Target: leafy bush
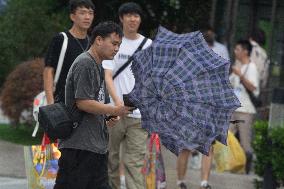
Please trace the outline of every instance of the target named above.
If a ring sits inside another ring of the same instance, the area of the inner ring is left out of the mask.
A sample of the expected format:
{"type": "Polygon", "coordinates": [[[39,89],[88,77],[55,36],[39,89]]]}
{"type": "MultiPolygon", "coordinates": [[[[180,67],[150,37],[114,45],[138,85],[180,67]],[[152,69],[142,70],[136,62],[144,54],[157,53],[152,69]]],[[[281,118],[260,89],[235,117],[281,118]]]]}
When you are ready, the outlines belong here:
{"type": "Polygon", "coordinates": [[[277,180],[278,184],[284,184],[284,129],[284,125],[280,127],[268,128],[268,121],[257,121],[254,126],[255,137],[253,143],[254,151],[256,155],[255,168],[255,173],[260,176],[264,175],[265,168],[269,165],[273,166],[272,167],[272,171],[273,177],[277,180]]]}
{"type": "Polygon", "coordinates": [[[271,130],[270,136],[272,143],[272,148],[271,161],[273,169],[273,171],[277,179],[281,181],[284,185],[284,127],[278,127],[280,128],[275,128],[271,130]]]}
{"type": "Polygon", "coordinates": [[[257,121],[254,126],[254,130],[255,134],[253,142],[253,147],[257,158],[256,161],[255,166],[255,170],[256,174],[261,175],[265,174],[264,173],[265,166],[270,163],[271,159],[270,158],[271,155],[268,134],[268,123],[265,121],[257,121]]]}
{"type": "Polygon", "coordinates": [[[1,54],[0,59],[0,88],[9,73],[13,70],[15,66],[22,62],[35,57],[42,57],[45,53],[51,38],[57,32],[69,27],[70,23],[66,9],[68,8],[61,6],[61,1],[49,0],[8,0],[5,8],[1,11],[0,22],[0,50],[1,54]]]}
{"type": "Polygon", "coordinates": [[[43,59],[38,58],[33,60],[22,63],[15,67],[14,71],[9,74],[3,86],[3,89],[1,93],[0,100],[2,102],[1,107],[3,111],[4,115],[8,116],[14,125],[17,125],[21,119],[24,119],[27,123],[31,123],[32,117],[28,113],[28,117],[23,117],[22,113],[26,110],[27,112],[31,112],[33,102],[33,98],[43,89],[43,82],[42,75],[44,66],[43,59]]]}

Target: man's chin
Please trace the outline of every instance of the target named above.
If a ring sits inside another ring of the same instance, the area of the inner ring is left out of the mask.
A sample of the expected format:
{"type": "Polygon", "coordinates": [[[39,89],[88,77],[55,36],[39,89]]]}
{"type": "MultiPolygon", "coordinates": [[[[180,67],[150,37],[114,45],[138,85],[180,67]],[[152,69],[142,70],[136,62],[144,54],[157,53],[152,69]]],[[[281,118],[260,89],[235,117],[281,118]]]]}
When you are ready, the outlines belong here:
{"type": "Polygon", "coordinates": [[[105,60],[113,60],[114,58],[114,56],[109,56],[104,59],[105,60]]]}

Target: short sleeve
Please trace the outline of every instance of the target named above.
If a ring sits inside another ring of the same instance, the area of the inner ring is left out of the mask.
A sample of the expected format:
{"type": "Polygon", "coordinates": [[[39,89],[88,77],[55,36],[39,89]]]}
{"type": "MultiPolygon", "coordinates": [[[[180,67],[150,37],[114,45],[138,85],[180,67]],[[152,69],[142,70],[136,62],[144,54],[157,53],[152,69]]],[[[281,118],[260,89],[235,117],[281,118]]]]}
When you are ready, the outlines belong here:
{"type": "Polygon", "coordinates": [[[87,65],[87,63],[85,62],[81,64],[78,64],[78,67],[74,70],[73,74],[73,78],[74,90],[75,99],[85,99],[96,100],[95,94],[96,96],[96,90],[97,92],[99,87],[98,84],[98,77],[96,73],[96,71],[94,71],[91,65],[87,65]]]}
{"type": "Polygon", "coordinates": [[[102,63],[103,68],[105,69],[114,70],[115,66],[114,65],[114,60],[104,60],[102,63]]]}
{"type": "Polygon", "coordinates": [[[57,36],[54,36],[49,46],[47,53],[45,57],[45,66],[52,67],[55,69],[57,68],[58,61],[59,57],[63,42],[63,35],[59,34],[55,35],[57,36]]]}

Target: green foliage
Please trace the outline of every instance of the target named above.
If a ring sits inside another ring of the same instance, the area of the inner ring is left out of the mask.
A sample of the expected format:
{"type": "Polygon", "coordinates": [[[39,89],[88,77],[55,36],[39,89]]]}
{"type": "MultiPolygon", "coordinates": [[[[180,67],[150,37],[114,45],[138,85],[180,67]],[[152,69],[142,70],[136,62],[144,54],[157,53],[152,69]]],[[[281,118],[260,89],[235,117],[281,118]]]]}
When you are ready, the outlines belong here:
{"type": "Polygon", "coordinates": [[[265,166],[269,164],[271,160],[270,158],[271,154],[270,150],[271,148],[270,144],[269,146],[268,129],[268,123],[264,121],[257,121],[254,126],[254,130],[255,134],[253,142],[253,147],[257,158],[256,161],[255,166],[255,170],[256,174],[261,175],[265,174],[264,173],[265,166]]]}
{"type": "MultiPolygon", "coordinates": [[[[59,1],[53,0],[7,0],[7,5],[0,16],[0,50],[1,54],[0,59],[0,87],[1,87],[8,73],[19,63],[35,57],[42,57],[46,51],[51,38],[55,33],[69,28],[70,24],[67,8],[68,6],[68,0],[63,0],[59,1]]],[[[203,26],[208,24],[211,1],[182,0],[135,0],[133,1],[139,3],[145,12],[145,16],[141,28],[142,32],[148,36],[153,37],[155,34],[155,30],[160,24],[174,31],[178,32],[197,30],[203,26]]],[[[129,0],[93,0],[96,8],[95,24],[105,20],[114,20],[119,21],[117,13],[118,7],[123,3],[129,0]]]]}
{"type": "MultiPolygon", "coordinates": [[[[155,30],[160,24],[176,32],[182,32],[186,29],[188,31],[198,30],[208,24],[211,7],[212,0],[207,1],[185,0],[133,0],[133,2],[140,4],[145,14],[141,27],[142,33],[152,37],[154,36],[155,30]]],[[[117,12],[120,5],[125,2],[127,2],[130,0],[123,0],[119,1],[115,0],[92,0],[97,8],[96,11],[95,24],[103,20],[107,20],[109,19],[119,21],[118,18],[117,12]]]]}
{"type": "Polygon", "coordinates": [[[11,125],[1,124],[0,127],[0,139],[3,140],[18,144],[24,145],[28,145],[41,144],[41,141],[43,133],[42,130],[39,130],[39,131],[34,139],[31,135],[33,131],[33,128],[27,127],[24,125],[20,125],[16,127],[12,127],[11,125]]]}
{"type": "Polygon", "coordinates": [[[41,57],[45,52],[52,36],[53,36],[56,31],[59,31],[68,26],[68,19],[66,10],[62,9],[56,0],[8,0],[6,8],[3,11],[0,17],[0,50],[1,54],[0,59],[0,86],[2,85],[8,73],[12,70],[15,65],[34,57],[41,57]]]}
{"type": "Polygon", "coordinates": [[[271,161],[273,169],[273,171],[276,177],[284,183],[284,127],[280,127],[272,129],[269,135],[272,141],[272,146],[271,161]]]}
{"type": "Polygon", "coordinates": [[[256,154],[255,169],[256,174],[263,177],[266,166],[271,165],[273,171],[273,175],[279,183],[284,183],[284,147],[284,126],[271,128],[268,128],[268,121],[257,121],[254,126],[255,138],[254,136],[253,146],[255,154],[256,154]]]}

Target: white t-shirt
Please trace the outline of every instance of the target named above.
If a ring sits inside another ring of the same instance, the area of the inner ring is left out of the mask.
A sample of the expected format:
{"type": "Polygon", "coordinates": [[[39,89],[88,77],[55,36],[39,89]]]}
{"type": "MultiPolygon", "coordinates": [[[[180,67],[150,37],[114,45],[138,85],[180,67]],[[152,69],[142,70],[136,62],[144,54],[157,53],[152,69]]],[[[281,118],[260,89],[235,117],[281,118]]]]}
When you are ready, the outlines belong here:
{"type": "MultiPolygon", "coordinates": [[[[131,40],[124,37],[122,38],[122,42],[119,49],[118,53],[115,56],[113,60],[106,60],[102,62],[103,68],[106,69],[112,70],[113,74],[114,75],[119,68],[124,64],[135,51],[144,39],[144,36],[143,36],[139,34],[139,38],[135,39],[136,40],[131,40]]],[[[131,92],[133,90],[135,83],[135,79],[133,74],[130,68],[132,63],[127,67],[114,79],[114,83],[116,90],[117,94],[122,101],[123,99],[123,94],[127,94],[131,92]]],[[[141,115],[139,110],[138,109],[133,111],[133,114],[129,114],[129,117],[140,118],[141,118],[141,115]]],[[[142,49],[144,49],[150,46],[152,42],[152,40],[148,39],[146,43],[144,45],[142,49]]],[[[110,96],[111,102],[113,104],[114,104],[112,99],[110,96]]]]}
{"type": "Polygon", "coordinates": [[[216,41],[214,41],[212,48],[212,49],[215,53],[219,55],[223,58],[227,60],[230,60],[228,51],[225,45],[222,44],[216,41]]]}
{"type": "MultiPolygon", "coordinates": [[[[234,91],[239,100],[241,104],[241,107],[236,110],[236,112],[251,113],[253,114],[256,113],[256,110],[250,99],[250,98],[245,88],[241,82],[240,81],[240,77],[233,73],[230,76],[230,81],[234,89],[234,91]]],[[[253,92],[254,95],[257,96],[259,95],[259,75],[255,63],[251,62],[248,64],[241,65],[241,74],[255,86],[256,88],[253,92]]]]}

